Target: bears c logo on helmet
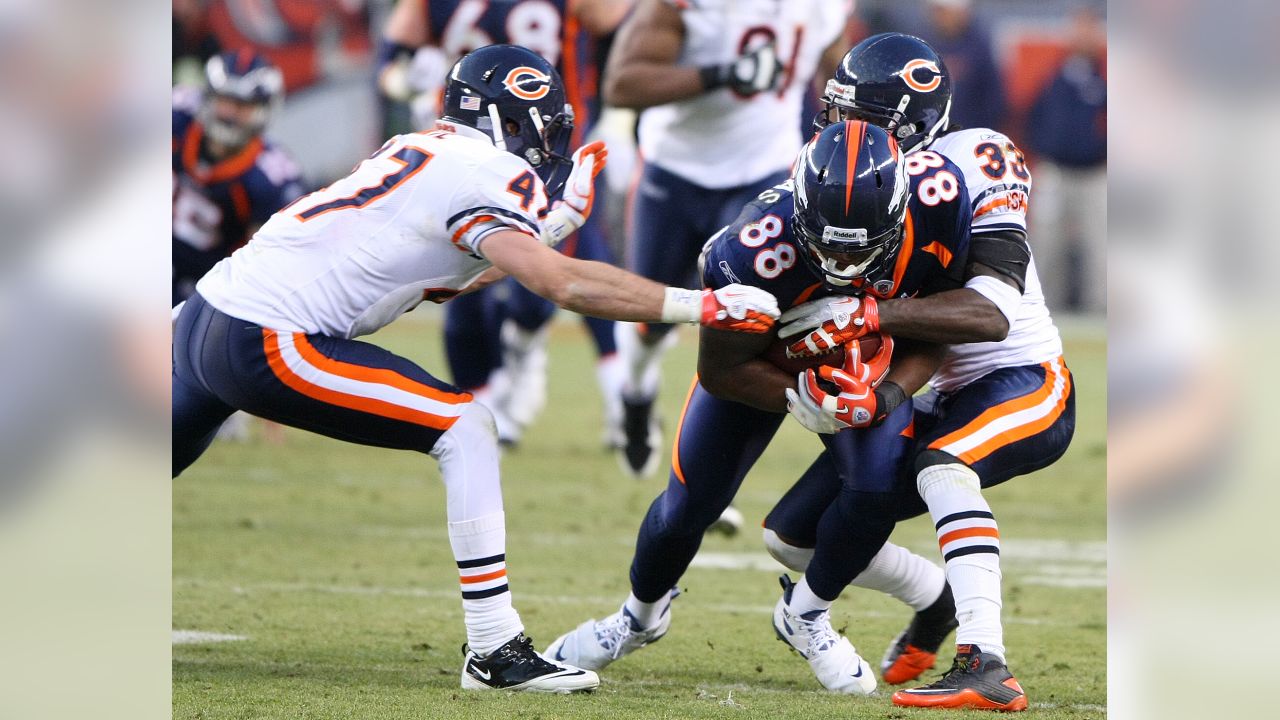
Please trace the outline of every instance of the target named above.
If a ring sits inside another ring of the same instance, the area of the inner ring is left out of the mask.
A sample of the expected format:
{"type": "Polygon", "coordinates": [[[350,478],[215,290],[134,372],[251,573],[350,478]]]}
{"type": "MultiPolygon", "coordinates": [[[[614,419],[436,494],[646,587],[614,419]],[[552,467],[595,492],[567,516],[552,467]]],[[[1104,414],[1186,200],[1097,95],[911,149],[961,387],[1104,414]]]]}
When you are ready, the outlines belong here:
{"type": "Polygon", "coordinates": [[[508,91],[518,98],[531,101],[541,99],[549,93],[551,80],[550,76],[534,68],[526,66],[522,66],[513,69],[509,72],[503,82],[508,91]]]}
{"type": "Polygon", "coordinates": [[[930,92],[938,88],[941,84],[942,74],[936,63],[923,59],[915,59],[908,62],[898,74],[909,87],[919,92],[930,92]],[[922,83],[918,75],[922,71],[928,71],[927,79],[922,83]]]}

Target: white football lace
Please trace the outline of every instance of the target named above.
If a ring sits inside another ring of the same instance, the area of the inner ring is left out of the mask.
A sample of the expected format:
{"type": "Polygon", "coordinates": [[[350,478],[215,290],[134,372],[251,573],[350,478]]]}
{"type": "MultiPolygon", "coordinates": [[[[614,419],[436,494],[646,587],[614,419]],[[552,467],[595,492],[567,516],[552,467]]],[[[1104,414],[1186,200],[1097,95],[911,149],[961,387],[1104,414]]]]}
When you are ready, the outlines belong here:
{"type": "Polygon", "coordinates": [[[838,643],[838,636],[830,625],[828,612],[822,612],[812,619],[806,619],[799,615],[793,616],[797,629],[807,635],[808,641],[807,651],[810,656],[830,649],[838,643]]]}
{"type": "Polygon", "coordinates": [[[618,612],[598,623],[595,629],[595,634],[598,642],[609,654],[612,659],[616,660],[620,658],[623,653],[627,640],[634,634],[624,613],[618,612]]]}

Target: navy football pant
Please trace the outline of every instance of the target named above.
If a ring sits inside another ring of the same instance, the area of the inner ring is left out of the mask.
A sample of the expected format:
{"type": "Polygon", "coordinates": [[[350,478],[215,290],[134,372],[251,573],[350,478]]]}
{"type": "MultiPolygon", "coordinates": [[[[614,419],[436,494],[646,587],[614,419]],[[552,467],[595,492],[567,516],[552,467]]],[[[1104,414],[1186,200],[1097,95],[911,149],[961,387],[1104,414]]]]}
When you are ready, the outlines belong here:
{"type": "MultiPolygon", "coordinates": [[[[746,205],[767,189],[786,180],[791,174],[785,169],[750,184],[726,189],[709,189],[688,181],[651,163],[646,163],[632,196],[627,215],[627,266],[632,272],[667,285],[679,287],[701,287],[701,280],[697,276],[697,260],[706,241],[723,227],[733,222],[746,205]]],[[[658,342],[673,326],[645,323],[643,334],[647,342],[658,342]]]]}
{"type": "Polygon", "coordinates": [[[681,577],[696,553],[705,531],[731,502],[745,476],[768,445],[786,416],[713,397],[695,379],[677,429],[668,486],[652,503],[641,526],[631,569],[632,591],[640,601],[653,602],[664,596],[681,577]]]}
{"type": "Polygon", "coordinates": [[[826,449],[768,515],[764,525],[792,545],[816,548],[806,576],[820,597],[834,597],[863,570],[888,538],[895,523],[928,511],[916,488],[916,473],[926,465],[960,461],[974,470],[985,488],[1051,465],[1065,453],[1075,429],[1075,390],[1070,374],[1060,358],[1043,364],[999,369],[954,392],[944,395],[931,391],[902,406],[874,428],[841,432],[824,438],[826,449]]]}
{"type": "Polygon", "coordinates": [[[174,330],[172,407],[173,475],[177,476],[204,452],[224,420],[237,409],[283,424],[359,444],[429,453],[470,402],[471,396],[439,380],[405,358],[368,343],[314,334],[279,332],[222,314],[196,293],[185,303],[174,330]]]}

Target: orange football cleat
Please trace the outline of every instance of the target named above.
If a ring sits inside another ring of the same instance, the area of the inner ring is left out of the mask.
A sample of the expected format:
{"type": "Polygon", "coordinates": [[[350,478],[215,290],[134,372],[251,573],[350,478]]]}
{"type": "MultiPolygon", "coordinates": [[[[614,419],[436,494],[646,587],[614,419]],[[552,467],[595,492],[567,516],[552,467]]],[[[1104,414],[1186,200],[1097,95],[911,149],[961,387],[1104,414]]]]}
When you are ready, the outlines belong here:
{"type": "Polygon", "coordinates": [[[881,673],[885,683],[897,685],[912,681],[934,666],[939,648],[948,635],[957,627],[954,599],[949,585],[944,585],[942,593],[930,606],[917,612],[908,626],[893,641],[881,661],[881,673]]]}
{"type": "Polygon", "coordinates": [[[1013,712],[1026,710],[1028,706],[1026,695],[1005,664],[994,655],[982,653],[977,645],[960,645],[952,666],[940,680],[925,686],[896,692],[891,699],[895,705],[907,707],[959,709],[978,709],[1013,712]]]}

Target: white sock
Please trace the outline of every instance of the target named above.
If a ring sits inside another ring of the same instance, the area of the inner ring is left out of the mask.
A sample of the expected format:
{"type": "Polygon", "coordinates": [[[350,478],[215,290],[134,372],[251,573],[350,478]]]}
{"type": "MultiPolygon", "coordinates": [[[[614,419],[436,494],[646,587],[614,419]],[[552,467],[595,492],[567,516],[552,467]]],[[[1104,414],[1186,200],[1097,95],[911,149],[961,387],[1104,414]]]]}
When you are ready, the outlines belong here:
{"type": "Polygon", "coordinates": [[[661,360],[666,351],[675,344],[677,338],[675,330],[669,331],[658,343],[646,344],[641,340],[636,324],[619,322],[615,326],[615,339],[623,367],[623,392],[627,397],[635,399],[652,399],[659,393],[661,360]]]}
{"type": "Polygon", "coordinates": [[[618,425],[622,424],[623,414],[621,401],[624,368],[619,354],[615,352],[601,357],[597,363],[596,370],[597,378],[604,404],[605,420],[607,424],[618,425]]]}
{"type": "Polygon", "coordinates": [[[958,624],[956,645],[976,644],[984,651],[1004,659],[1005,651],[1000,615],[1001,607],[1001,578],[998,529],[990,507],[981,494],[978,476],[968,466],[955,463],[927,467],[917,475],[918,489],[934,521],[946,569],[946,576],[955,598],[958,624]]]}
{"type": "Polygon", "coordinates": [[[816,610],[828,610],[835,601],[822,599],[814,594],[807,582],[807,578],[802,577],[799,583],[794,586],[788,606],[791,612],[800,615],[816,610]]]}
{"type": "Polygon", "coordinates": [[[853,580],[851,585],[881,591],[901,601],[917,611],[921,611],[934,603],[941,595],[946,582],[946,575],[941,567],[901,546],[886,542],[864,571],[853,580]]]}
{"type": "Polygon", "coordinates": [[[498,470],[497,441],[491,414],[482,406],[472,402],[430,452],[438,460],[446,489],[449,540],[459,569],[462,601],[469,645],[478,654],[487,655],[524,630],[512,603],[506,575],[504,516],[498,470]]]}
{"type": "Polygon", "coordinates": [[[663,615],[669,609],[672,599],[670,593],[665,594],[662,598],[654,602],[642,602],[632,593],[628,597],[624,604],[626,611],[631,614],[642,629],[648,629],[657,625],[663,615]]]}
{"type": "MultiPolygon", "coordinates": [[[[852,586],[878,590],[898,599],[917,611],[923,610],[931,605],[940,597],[946,581],[944,570],[926,559],[892,543],[886,543],[872,560],[868,567],[851,582],[852,586]]],[[[763,532],[764,544],[772,557],[787,568],[797,572],[804,572],[813,556],[814,549],[797,547],[785,542],[773,531],[767,528],[763,532]]]]}

